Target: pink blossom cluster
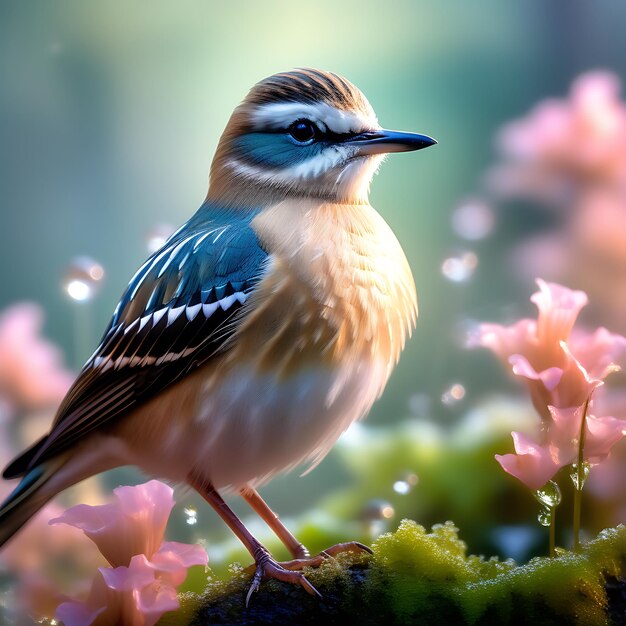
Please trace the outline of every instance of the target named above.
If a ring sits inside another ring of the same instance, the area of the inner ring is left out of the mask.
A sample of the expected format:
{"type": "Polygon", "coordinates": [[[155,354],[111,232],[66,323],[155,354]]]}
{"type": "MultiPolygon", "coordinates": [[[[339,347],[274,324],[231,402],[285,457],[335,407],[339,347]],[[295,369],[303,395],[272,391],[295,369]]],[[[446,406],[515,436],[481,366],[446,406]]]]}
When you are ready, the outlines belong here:
{"type": "Polygon", "coordinates": [[[587,302],[587,294],[538,279],[539,290],[530,298],[539,310],[537,320],[523,319],[512,325],[482,324],[475,343],[490,349],[511,367],[512,372],[526,383],[534,405],[541,419],[537,440],[517,431],[512,433],[516,454],[495,455],[502,468],[534,490],[542,488],[561,468],[577,462],[581,433],[584,438],[584,460],[593,465],[605,459],[614,445],[626,434],[626,421],[610,416],[595,416],[593,391],[600,386],[607,375],[619,368],[616,364],[626,353],[626,338],[599,327],[593,334],[573,327],[580,312],[587,302]]]}
{"type": "Polygon", "coordinates": [[[163,541],[167,521],[174,505],[173,490],[162,482],[152,480],[136,487],[120,487],[114,490],[116,502],[97,506],[81,504],[68,509],[63,515],[51,520],[50,524],[66,524],[81,529],[97,546],[112,567],[99,567],[86,601],[65,601],[58,606],[55,616],[67,626],[76,626],[126,624],[134,626],[153,626],[165,612],[179,608],[176,589],[186,578],[188,568],[194,565],[206,565],[209,559],[202,546],[163,541]]]}
{"type": "Polygon", "coordinates": [[[501,162],[488,173],[488,186],[497,196],[529,198],[559,209],[561,222],[558,228],[524,242],[511,260],[515,271],[527,278],[540,273],[552,280],[575,281],[591,295],[595,316],[604,324],[626,333],[626,295],[626,290],[615,290],[615,285],[626,283],[626,112],[626,104],[620,97],[620,78],[610,71],[596,70],[581,75],[573,82],[568,98],[543,100],[524,117],[507,124],[497,136],[501,162]]]}
{"type": "Polygon", "coordinates": [[[18,303],[0,313],[0,394],[13,404],[29,408],[39,408],[54,405],[61,401],[73,380],[73,375],[63,368],[61,351],[39,335],[43,324],[43,313],[40,307],[32,303],[18,303]]]}
{"type": "MultiPolygon", "coordinates": [[[[185,579],[189,566],[208,563],[206,552],[199,546],[163,541],[165,526],[174,503],[171,488],[156,480],[137,487],[122,487],[116,490],[116,503],[99,506],[78,505],[63,513],[55,503],[46,505],[19,535],[3,550],[0,563],[17,579],[12,600],[14,609],[23,611],[35,619],[54,614],[67,626],[123,624],[152,626],[164,612],[179,608],[176,589],[185,579]],[[70,601],[64,592],[75,594],[83,590],[88,593],[86,601],[70,601]],[[89,592],[82,582],[98,567],[89,592]],[[61,525],[52,532],[46,521],[52,517],[52,523],[61,525]],[[78,529],[82,530],[96,545],[88,544],[78,529]],[[62,568],[65,575],[61,581],[58,573],[62,568]],[[102,566],[107,560],[111,567],[102,566]]],[[[62,400],[74,377],[64,368],[61,350],[40,336],[44,318],[42,308],[32,303],[18,303],[0,313],[0,462],[5,465],[19,448],[13,445],[10,430],[21,431],[31,425],[32,419],[15,419],[33,410],[52,409],[62,400]]],[[[9,492],[12,484],[7,482],[0,490],[9,492]]]]}
{"type": "Polygon", "coordinates": [[[86,541],[83,534],[75,528],[60,525],[52,530],[47,522],[52,517],[60,516],[64,510],[56,503],[51,501],[2,549],[2,567],[7,570],[15,581],[10,598],[9,604],[16,615],[28,616],[34,621],[53,615],[56,608],[66,597],[67,593],[76,593],[83,590],[85,577],[90,577],[95,569],[107,563],[95,546],[86,541]]]}
{"type": "MultiPolygon", "coordinates": [[[[0,312],[0,464],[4,467],[26,442],[39,435],[39,421],[48,422],[47,410],[52,411],[61,401],[73,381],[73,374],[64,367],[62,351],[41,335],[44,318],[43,310],[35,303],[23,302],[12,305],[0,312]],[[42,416],[32,415],[33,411],[42,412],[42,416]]],[[[83,538],[73,529],[53,533],[51,538],[46,520],[60,512],[55,504],[48,504],[0,554],[0,566],[10,573],[15,582],[11,603],[13,608],[38,617],[49,614],[62,596],[55,573],[62,562],[66,576],[62,583],[69,583],[75,572],[78,580],[86,568],[99,562],[96,550],[76,550],[73,546],[83,538]]],[[[13,482],[1,481],[0,495],[3,499],[14,486],[13,482]]]]}
{"type": "Polygon", "coordinates": [[[568,99],[548,99],[541,102],[525,117],[510,123],[503,128],[497,141],[505,163],[492,173],[490,179],[495,189],[509,195],[532,194],[544,199],[560,201],[568,198],[581,185],[597,184],[623,187],[626,183],[626,106],[620,99],[620,82],[617,76],[607,71],[594,71],[582,75],[574,82],[568,99]]]}

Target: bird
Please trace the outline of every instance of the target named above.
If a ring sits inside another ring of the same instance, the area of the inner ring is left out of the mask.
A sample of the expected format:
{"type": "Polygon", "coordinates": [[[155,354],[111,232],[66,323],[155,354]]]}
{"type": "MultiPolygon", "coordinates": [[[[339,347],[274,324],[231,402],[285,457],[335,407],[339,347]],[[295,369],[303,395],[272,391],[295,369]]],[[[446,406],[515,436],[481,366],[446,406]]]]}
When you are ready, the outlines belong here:
{"type": "Polygon", "coordinates": [[[253,556],[252,581],[246,602],[266,578],[301,586],[311,595],[320,595],[301,570],[341,551],[370,550],[360,542],[345,542],[313,556],[283,524],[257,490],[274,476],[301,466],[315,467],[352,423],[363,418],[381,394],[417,319],[416,289],[409,264],[396,236],[368,201],[370,183],[386,154],[419,150],[437,143],[427,135],[383,129],[365,95],[348,80],[330,71],[302,68],[271,75],[254,85],[233,112],[220,139],[210,168],[208,194],[198,210],[135,273],[118,303],[102,339],[62,401],[48,433],[4,468],[4,479],[22,479],[0,507],[0,546],[10,539],[49,499],[85,478],[116,467],[134,465],[147,474],[197,489],[253,556]],[[224,493],[240,494],[286,546],[294,560],[280,563],[248,530],[223,498],[224,493]]]}

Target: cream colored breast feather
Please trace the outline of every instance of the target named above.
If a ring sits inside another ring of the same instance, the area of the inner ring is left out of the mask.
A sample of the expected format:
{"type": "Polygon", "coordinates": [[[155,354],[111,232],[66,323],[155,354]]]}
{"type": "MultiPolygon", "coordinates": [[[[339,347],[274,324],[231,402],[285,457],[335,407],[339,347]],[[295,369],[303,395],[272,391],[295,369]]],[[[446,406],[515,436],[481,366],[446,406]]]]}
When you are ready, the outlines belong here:
{"type": "Polygon", "coordinates": [[[394,234],[376,211],[367,204],[341,204],[299,200],[286,200],[266,210],[253,220],[252,225],[262,243],[270,253],[271,265],[268,274],[260,283],[250,303],[250,312],[237,333],[238,356],[252,354],[260,369],[279,369],[283,376],[307,364],[325,363],[330,367],[350,360],[382,362],[391,370],[415,324],[418,311],[414,281],[404,254],[394,234]]]}

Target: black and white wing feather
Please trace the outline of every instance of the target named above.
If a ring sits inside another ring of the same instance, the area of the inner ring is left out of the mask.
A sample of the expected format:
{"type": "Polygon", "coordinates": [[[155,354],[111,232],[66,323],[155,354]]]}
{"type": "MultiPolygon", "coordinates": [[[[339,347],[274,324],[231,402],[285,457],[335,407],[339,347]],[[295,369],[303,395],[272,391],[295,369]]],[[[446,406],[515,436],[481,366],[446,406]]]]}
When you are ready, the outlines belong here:
{"type": "Polygon", "coordinates": [[[265,269],[267,254],[260,246],[248,220],[230,216],[203,220],[193,219],[171,237],[169,241],[142,266],[130,282],[117,307],[100,346],[86,364],[62,403],[49,434],[12,462],[4,471],[5,479],[18,476],[71,446],[87,433],[104,427],[209,360],[213,356],[227,348],[227,340],[232,335],[243,305],[265,269]]]}

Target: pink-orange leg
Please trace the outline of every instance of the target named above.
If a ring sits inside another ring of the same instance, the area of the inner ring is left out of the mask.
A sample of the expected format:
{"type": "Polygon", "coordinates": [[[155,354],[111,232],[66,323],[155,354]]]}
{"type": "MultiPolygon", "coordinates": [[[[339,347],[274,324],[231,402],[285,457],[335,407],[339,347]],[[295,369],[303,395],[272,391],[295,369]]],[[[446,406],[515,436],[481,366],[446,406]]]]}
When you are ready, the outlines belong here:
{"type": "Polygon", "coordinates": [[[242,522],[222,498],[212,485],[190,474],[188,478],[189,483],[202,495],[240,540],[253,557],[255,564],[255,571],[252,583],[246,598],[246,606],[252,594],[257,591],[263,578],[267,577],[302,586],[311,595],[322,596],[306,578],[302,572],[287,569],[277,562],[263,545],[255,539],[242,522]]]}
{"type": "Polygon", "coordinates": [[[276,513],[269,507],[256,490],[248,486],[240,489],[240,494],[248,503],[251,507],[266,523],[286,547],[295,559],[303,559],[310,556],[309,552],[303,544],[297,540],[294,536],[283,524],[276,513]]]}
{"type": "Polygon", "coordinates": [[[357,552],[364,551],[372,553],[371,549],[363,544],[355,541],[338,544],[327,549],[312,558],[305,546],[295,538],[293,534],[283,525],[276,514],[253,488],[247,486],[240,490],[240,494],[278,537],[294,557],[294,561],[283,562],[280,566],[290,570],[299,570],[306,566],[319,567],[325,558],[332,557],[342,552],[357,552]]]}

